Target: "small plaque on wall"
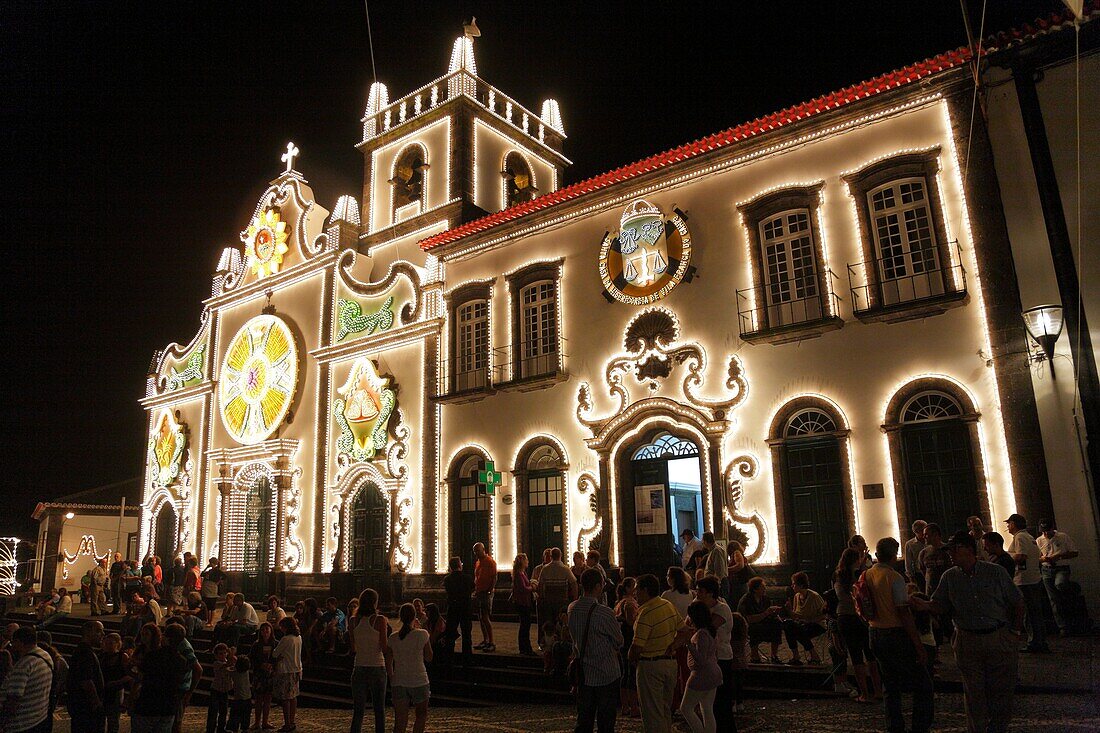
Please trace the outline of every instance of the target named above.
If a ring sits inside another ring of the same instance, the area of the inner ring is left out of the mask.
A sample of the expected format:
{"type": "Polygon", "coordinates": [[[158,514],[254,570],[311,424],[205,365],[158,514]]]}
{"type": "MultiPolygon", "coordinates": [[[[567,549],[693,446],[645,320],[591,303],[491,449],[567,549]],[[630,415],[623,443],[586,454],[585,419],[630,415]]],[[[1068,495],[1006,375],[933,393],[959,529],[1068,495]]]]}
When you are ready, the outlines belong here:
{"type": "Polygon", "coordinates": [[[507,513],[501,515],[501,526],[506,527],[511,525],[511,515],[507,513]]]}
{"type": "Polygon", "coordinates": [[[863,496],[865,500],[874,499],[882,499],[885,497],[884,484],[880,483],[873,483],[871,484],[862,484],[863,496]]]}

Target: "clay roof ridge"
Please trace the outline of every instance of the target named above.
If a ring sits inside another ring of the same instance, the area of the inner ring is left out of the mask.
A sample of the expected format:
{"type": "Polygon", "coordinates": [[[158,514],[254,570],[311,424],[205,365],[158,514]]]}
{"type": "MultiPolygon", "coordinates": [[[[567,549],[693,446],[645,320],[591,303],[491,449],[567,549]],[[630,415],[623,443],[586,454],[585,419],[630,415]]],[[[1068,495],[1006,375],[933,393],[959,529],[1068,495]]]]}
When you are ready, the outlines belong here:
{"type": "MultiPolygon", "coordinates": [[[[630,178],[788,125],[807,118],[968,63],[973,59],[974,50],[966,45],[925,59],[709,135],[574,183],[531,200],[482,217],[421,240],[418,245],[425,251],[473,235],[536,211],[540,211],[630,178]]],[[[992,34],[982,43],[981,52],[983,56],[1074,25],[1073,15],[1067,8],[1018,28],[992,34]]],[[[1086,0],[1083,23],[1100,16],[1100,0],[1086,0]]]]}

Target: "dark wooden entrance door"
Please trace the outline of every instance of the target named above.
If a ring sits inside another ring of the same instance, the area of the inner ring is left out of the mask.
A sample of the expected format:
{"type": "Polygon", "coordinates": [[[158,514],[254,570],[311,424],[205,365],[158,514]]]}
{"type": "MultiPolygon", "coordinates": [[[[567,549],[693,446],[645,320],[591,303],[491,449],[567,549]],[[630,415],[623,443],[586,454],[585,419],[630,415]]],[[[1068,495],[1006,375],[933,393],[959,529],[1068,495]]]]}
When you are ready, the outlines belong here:
{"type": "Polygon", "coordinates": [[[551,472],[533,472],[527,477],[528,499],[528,514],[527,518],[528,534],[528,557],[541,557],[542,549],[558,547],[565,554],[563,527],[563,477],[559,470],[551,472]]]}
{"type": "MultiPolygon", "coordinates": [[[[629,511],[622,519],[635,534],[637,551],[637,574],[652,573],[663,579],[668,567],[675,562],[670,512],[671,508],[668,477],[668,460],[663,458],[632,461],[633,484],[626,501],[629,511]],[[651,511],[655,514],[663,512],[666,531],[660,534],[638,534],[638,514],[639,508],[642,512],[651,511]],[[636,488],[644,485],[661,486],[662,506],[636,507],[636,488]]],[[[629,531],[624,534],[629,537],[629,531]]]]}
{"type": "Polygon", "coordinates": [[[839,444],[835,437],[789,440],[784,444],[785,468],[784,477],[790,499],[794,542],[793,554],[796,568],[809,574],[812,587],[820,591],[829,587],[833,571],[847,543],[848,531],[844,510],[844,482],[841,468],[839,444]]]}
{"type": "Polygon", "coordinates": [[[966,527],[966,518],[972,515],[982,516],[973,465],[969,428],[960,420],[943,420],[922,424],[907,425],[902,428],[902,442],[906,475],[907,505],[910,520],[920,519],[940,525],[944,537],[966,527]]]}
{"type": "Polygon", "coordinates": [[[490,498],[485,492],[484,488],[478,484],[475,471],[484,470],[484,462],[479,460],[473,475],[463,476],[460,486],[459,511],[458,556],[462,559],[466,572],[473,573],[475,559],[472,548],[475,543],[482,542],[492,553],[490,527],[490,498]]]}
{"type": "Polygon", "coordinates": [[[160,558],[165,569],[171,568],[177,541],[178,525],[177,516],[174,508],[171,503],[165,502],[162,506],[157,517],[155,531],[155,544],[152,553],[160,558]]]}
{"type": "Polygon", "coordinates": [[[373,484],[367,484],[359,491],[351,508],[350,561],[350,568],[352,572],[382,571],[386,569],[388,542],[388,529],[386,525],[387,508],[385,499],[378,488],[373,484]]]}
{"type": "Polygon", "coordinates": [[[271,564],[272,488],[269,479],[265,476],[261,476],[255,480],[246,497],[244,519],[243,587],[246,597],[255,599],[265,596],[269,591],[270,568],[271,564]]]}

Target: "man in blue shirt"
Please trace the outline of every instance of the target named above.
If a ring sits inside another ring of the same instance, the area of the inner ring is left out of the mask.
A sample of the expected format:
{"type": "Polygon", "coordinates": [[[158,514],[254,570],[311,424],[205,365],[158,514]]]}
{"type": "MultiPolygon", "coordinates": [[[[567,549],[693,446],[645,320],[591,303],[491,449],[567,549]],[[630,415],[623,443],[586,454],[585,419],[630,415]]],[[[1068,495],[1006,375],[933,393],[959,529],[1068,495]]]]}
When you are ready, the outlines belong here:
{"type": "Polygon", "coordinates": [[[578,718],[575,730],[579,733],[591,733],[594,722],[600,733],[614,732],[619,696],[621,672],[619,661],[624,641],[619,624],[610,608],[600,603],[603,592],[603,575],[600,570],[589,568],[580,575],[583,596],[568,607],[568,625],[576,650],[576,657],[582,664],[583,676],[577,692],[578,718]]]}
{"type": "Polygon", "coordinates": [[[967,531],[954,534],[946,546],[955,565],[943,573],[930,601],[911,598],[914,607],[939,614],[950,613],[956,630],[952,644],[963,683],[968,730],[1002,733],[1008,729],[1018,668],[1018,647],[1024,619],[1024,598],[1002,567],[976,559],[976,542],[967,531]]]}

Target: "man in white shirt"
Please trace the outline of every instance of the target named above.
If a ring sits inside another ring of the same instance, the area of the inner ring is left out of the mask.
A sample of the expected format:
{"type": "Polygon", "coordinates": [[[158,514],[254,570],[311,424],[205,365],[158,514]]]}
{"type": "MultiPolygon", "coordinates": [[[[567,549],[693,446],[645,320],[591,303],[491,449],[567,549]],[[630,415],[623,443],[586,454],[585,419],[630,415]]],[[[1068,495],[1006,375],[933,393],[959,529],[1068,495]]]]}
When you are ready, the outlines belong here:
{"type": "Polygon", "coordinates": [[[58,591],[58,598],[56,602],[48,605],[46,611],[47,615],[36,625],[36,629],[42,629],[67,617],[72,612],[72,596],[68,593],[67,589],[62,587],[58,591]]]}
{"type": "Polygon", "coordinates": [[[682,566],[685,570],[688,570],[688,566],[693,556],[696,552],[704,550],[703,544],[695,535],[692,529],[686,528],[681,532],[680,537],[682,544],[681,558],[682,566]]]}
{"type": "Polygon", "coordinates": [[[926,545],[925,531],[928,525],[926,521],[918,519],[911,526],[913,537],[907,540],[903,548],[903,557],[906,576],[923,591],[924,579],[919,567],[918,560],[921,552],[926,545]]]}
{"type": "Polygon", "coordinates": [[[1058,530],[1053,519],[1042,519],[1039,523],[1040,535],[1035,539],[1040,552],[1040,567],[1042,582],[1049,597],[1054,617],[1060,632],[1064,636],[1068,634],[1067,593],[1070,580],[1071,568],[1068,561],[1078,556],[1078,552],[1071,538],[1065,533],[1058,530]]]}
{"type": "Polygon", "coordinates": [[[1026,606],[1026,625],[1028,636],[1027,645],[1020,651],[1029,652],[1048,652],[1049,648],[1046,642],[1046,633],[1042,599],[1044,591],[1041,583],[1040,562],[1041,554],[1035,539],[1026,531],[1027,521],[1022,515],[1015,513],[1005,520],[1008,532],[1013,536],[1005,551],[1015,560],[1017,569],[1013,579],[1024,597],[1026,606]]]}

